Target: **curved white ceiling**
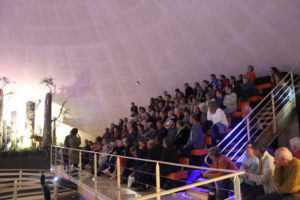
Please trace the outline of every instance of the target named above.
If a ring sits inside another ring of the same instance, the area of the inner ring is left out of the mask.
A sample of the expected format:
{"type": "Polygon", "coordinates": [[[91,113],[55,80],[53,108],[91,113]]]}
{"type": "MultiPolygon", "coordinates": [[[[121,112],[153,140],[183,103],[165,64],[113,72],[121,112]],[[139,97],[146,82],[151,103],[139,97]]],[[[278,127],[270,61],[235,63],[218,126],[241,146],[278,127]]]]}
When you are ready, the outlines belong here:
{"type": "Polygon", "coordinates": [[[44,76],[53,75],[59,88],[57,95],[59,99],[68,99],[68,106],[73,117],[67,122],[93,135],[101,134],[105,126],[121,117],[129,115],[129,106],[131,101],[144,105],[148,103],[150,97],[160,95],[164,89],[172,92],[175,87],[181,87],[185,81],[192,83],[205,79],[209,73],[232,75],[244,73],[248,64],[253,64],[258,75],[267,74],[270,64],[276,64],[287,70],[299,60],[300,44],[299,36],[300,0],[254,0],[248,1],[232,0],[226,1],[220,0],[92,0],[0,0],[0,75],[9,77],[20,85],[37,85],[44,76]],[[140,85],[134,84],[139,79],[140,85]]]}

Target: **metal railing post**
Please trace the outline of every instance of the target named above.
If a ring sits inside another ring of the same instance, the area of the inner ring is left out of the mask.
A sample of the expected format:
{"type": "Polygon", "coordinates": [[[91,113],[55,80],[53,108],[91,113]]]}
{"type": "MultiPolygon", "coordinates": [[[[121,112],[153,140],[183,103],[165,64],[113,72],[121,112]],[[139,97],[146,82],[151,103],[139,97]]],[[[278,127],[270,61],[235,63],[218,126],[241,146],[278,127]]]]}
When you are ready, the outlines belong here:
{"type": "Polygon", "coordinates": [[[23,171],[21,169],[19,172],[19,186],[17,187],[21,188],[22,179],[23,171]]]}
{"type": "Polygon", "coordinates": [[[70,173],[71,165],[71,151],[72,150],[68,149],[68,169],[70,173]]]}
{"type": "Polygon", "coordinates": [[[276,113],[275,109],[274,96],[273,91],[271,94],[272,105],[272,109],[273,121],[273,133],[276,133],[276,113]]]}
{"type": "Polygon", "coordinates": [[[156,166],[156,188],[157,196],[157,200],[160,200],[160,195],[157,193],[160,193],[160,171],[159,164],[157,161],[156,166]]]}
{"type": "Polygon", "coordinates": [[[51,168],[53,160],[52,155],[52,148],[53,148],[51,144],[50,149],[50,168],[51,168]]]}
{"type": "Polygon", "coordinates": [[[250,136],[250,124],[249,120],[250,122],[249,118],[249,116],[246,121],[247,123],[247,138],[249,143],[251,137],[250,136]]]}
{"type": "Polygon", "coordinates": [[[118,155],[117,158],[117,185],[119,192],[121,188],[121,173],[120,166],[121,168],[120,163],[120,159],[118,155]]]}
{"type": "Polygon", "coordinates": [[[82,172],[81,174],[82,168],[82,151],[79,151],[79,185],[81,188],[81,184],[82,178],[81,176],[82,172]]]}
{"type": "MultiPolygon", "coordinates": [[[[55,168],[57,165],[57,149],[58,148],[54,147],[54,162],[55,168]]],[[[52,164],[51,163],[51,165],[52,165],[52,164]]]]}
{"type": "Polygon", "coordinates": [[[295,87],[293,74],[291,71],[290,75],[291,73],[291,85],[293,96],[293,108],[297,107],[296,106],[296,100],[295,87]]]}
{"type": "Polygon", "coordinates": [[[94,153],[94,186],[95,200],[97,200],[97,155],[98,154],[94,153]]]}
{"type": "Polygon", "coordinates": [[[13,200],[17,200],[17,186],[18,182],[16,179],[14,182],[13,198],[13,200]]]}
{"type": "Polygon", "coordinates": [[[63,171],[64,167],[64,160],[63,149],[61,149],[61,171],[63,171]]]}
{"type": "Polygon", "coordinates": [[[235,200],[241,200],[240,187],[240,181],[238,176],[234,176],[234,192],[235,200]]]}
{"type": "Polygon", "coordinates": [[[57,200],[58,195],[57,192],[58,190],[57,183],[54,183],[54,200],[57,200]]]}

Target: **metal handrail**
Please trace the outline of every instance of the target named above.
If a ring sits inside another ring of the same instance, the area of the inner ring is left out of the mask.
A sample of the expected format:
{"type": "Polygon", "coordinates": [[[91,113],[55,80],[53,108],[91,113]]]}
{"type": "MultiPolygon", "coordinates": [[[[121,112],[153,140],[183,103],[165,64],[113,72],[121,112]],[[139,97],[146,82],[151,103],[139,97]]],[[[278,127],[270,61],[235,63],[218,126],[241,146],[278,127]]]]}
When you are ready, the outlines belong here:
{"type": "MultiPolygon", "coordinates": [[[[250,125],[253,127],[248,131],[251,131],[260,121],[260,117],[258,117],[259,114],[264,113],[261,117],[265,117],[268,113],[263,111],[270,102],[271,101],[266,102],[267,98],[272,98],[272,94],[276,91],[277,93],[282,92],[282,94],[277,98],[275,103],[276,103],[280,100],[283,95],[289,88],[289,86],[293,83],[289,84],[286,84],[291,81],[290,79],[286,81],[287,78],[292,75],[292,73],[299,64],[298,62],[282,79],[270,92],[268,95],[266,95],[264,99],[259,102],[251,112],[247,115],[232,129],[225,137],[221,142],[219,142],[217,146],[220,147],[220,145],[224,143],[230,136],[234,132],[240,127],[243,127],[235,136],[225,147],[221,149],[221,152],[225,151],[225,150],[245,129],[248,125],[243,126],[244,123],[245,125],[245,120],[251,119],[251,123],[254,119],[258,119],[255,125],[250,125]],[[257,112],[257,113],[253,116],[250,116],[254,113],[252,112],[257,112]],[[262,107],[263,103],[267,104],[262,107]],[[281,91],[285,89],[284,93],[281,91]],[[257,111],[259,108],[258,112],[257,111]]],[[[240,141],[239,139],[239,143],[246,137],[244,136],[240,141]]],[[[278,107],[278,105],[276,109],[275,107],[275,111],[278,107]]],[[[271,107],[269,110],[273,109],[271,107]]],[[[227,154],[228,156],[230,152],[227,154]]],[[[256,130],[255,135],[257,132],[256,130]]],[[[234,145],[237,146],[237,145],[238,144],[234,145]]],[[[233,147],[232,149],[230,151],[232,151],[233,147]]]]}
{"type": "Polygon", "coordinates": [[[90,153],[94,158],[94,175],[93,179],[94,183],[94,192],[95,200],[99,195],[97,189],[97,175],[96,171],[98,162],[97,155],[101,155],[116,157],[116,164],[115,166],[117,171],[117,175],[118,195],[120,195],[121,183],[120,185],[121,175],[120,171],[121,167],[120,162],[120,158],[130,159],[135,160],[147,162],[156,163],[156,193],[154,194],[144,196],[136,199],[149,199],[155,197],[158,199],[162,196],[194,187],[199,186],[213,182],[222,180],[230,178],[234,178],[234,191],[236,200],[241,200],[239,180],[238,176],[244,173],[244,172],[234,170],[220,169],[203,167],[166,162],[139,158],[130,157],[119,155],[117,155],[92,151],[88,151],[80,149],[76,149],[64,147],[55,146],[51,145],[51,151],[50,149],[51,157],[50,162],[53,173],[62,174],[69,176],[72,174],[66,174],[62,173],[63,171],[63,163],[62,157],[57,158],[67,152],[62,152],[65,150],[78,151],[80,153],[75,155],[79,157],[79,168],[78,179],[80,180],[75,180],[73,176],[69,178],[74,179],[74,182],[80,186],[83,186],[81,175],[82,175],[81,171],[82,171],[81,167],[82,163],[82,153],[90,153]],[[160,190],[160,164],[169,165],[187,168],[195,169],[199,169],[219,172],[230,173],[219,177],[200,182],[194,183],[173,189],[169,190],[160,190]],[[57,163],[58,159],[62,161],[59,163],[57,163]],[[61,166],[61,169],[57,168],[57,166],[61,166]],[[54,155],[54,161],[53,158],[53,153],[54,155]],[[59,150],[62,150],[60,153],[59,150]]]}

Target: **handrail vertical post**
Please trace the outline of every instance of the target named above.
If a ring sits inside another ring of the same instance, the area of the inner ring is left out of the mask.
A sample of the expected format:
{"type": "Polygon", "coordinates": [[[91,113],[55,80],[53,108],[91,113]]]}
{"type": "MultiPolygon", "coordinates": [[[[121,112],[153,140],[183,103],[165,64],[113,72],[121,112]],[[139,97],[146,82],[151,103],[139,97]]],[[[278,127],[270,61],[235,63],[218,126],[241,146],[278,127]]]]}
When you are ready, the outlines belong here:
{"type": "Polygon", "coordinates": [[[51,168],[53,160],[52,155],[53,157],[52,153],[53,149],[52,151],[53,148],[51,144],[50,149],[50,168],[51,168]]]}
{"type": "Polygon", "coordinates": [[[250,123],[249,116],[246,121],[247,123],[247,137],[249,143],[251,137],[250,136],[250,123]]]}
{"type": "Polygon", "coordinates": [[[97,200],[97,155],[95,151],[94,156],[94,186],[95,200],[97,200]]]}
{"type": "Polygon", "coordinates": [[[13,198],[13,200],[17,200],[17,186],[18,182],[16,179],[14,182],[13,198]]]}
{"type": "MultiPolygon", "coordinates": [[[[58,148],[54,147],[54,164],[56,168],[57,162],[57,149],[58,148]]],[[[52,160],[51,162],[51,167],[52,165],[52,160]]]]}
{"type": "Polygon", "coordinates": [[[120,163],[120,158],[121,157],[117,156],[117,183],[118,189],[120,192],[121,186],[121,173],[120,166],[121,168],[120,163]]]}
{"type": "Polygon", "coordinates": [[[71,154],[72,156],[71,151],[73,150],[68,149],[68,169],[70,173],[71,165],[71,154]]]}
{"type": "Polygon", "coordinates": [[[19,188],[21,188],[22,179],[23,171],[21,169],[19,172],[19,188]]]}
{"type": "Polygon", "coordinates": [[[234,176],[234,192],[235,200],[241,200],[240,187],[240,181],[238,176],[234,176]]]}
{"type": "Polygon", "coordinates": [[[58,195],[57,190],[58,192],[57,184],[55,181],[54,186],[54,200],[57,200],[58,195]]]}
{"type": "Polygon", "coordinates": [[[61,149],[61,171],[63,171],[64,167],[65,163],[64,165],[64,160],[63,149],[61,149]]]}
{"type": "Polygon", "coordinates": [[[156,166],[156,188],[157,196],[157,200],[160,200],[160,195],[157,193],[160,193],[160,171],[159,164],[157,161],[156,166]]]}
{"type": "Polygon", "coordinates": [[[293,96],[293,108],[297,107],[296,106],[296,99],[295,88],[294,79],[293,72],[289,73],[291,74],[291,85],[293,96]]]}
{"type": "Polygon", "coordinates": [[[82,151],[79,151],[79,185],[81,188],[81,184],[82,178],[81,176],[82,172],[81,174],[82,168],[82,151]]]}
{"type": "Polygon", "coordinates": [[[275,109],[274,96],[273,91],[271,94],[272,105],[272,109],[273,121],[273,133],[276,133],[276,113],[275,109]]]}

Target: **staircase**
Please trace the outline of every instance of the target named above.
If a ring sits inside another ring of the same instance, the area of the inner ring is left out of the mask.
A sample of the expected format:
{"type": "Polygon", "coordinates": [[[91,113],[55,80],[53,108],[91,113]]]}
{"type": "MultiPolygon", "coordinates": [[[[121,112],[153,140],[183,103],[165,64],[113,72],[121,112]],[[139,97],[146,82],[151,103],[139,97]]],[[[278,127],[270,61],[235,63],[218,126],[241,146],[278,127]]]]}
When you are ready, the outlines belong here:
{"type": "Polygon", "coordinates": [[[77,192],[60,186],[56,186],[52,183],[53,175],[49,171],[39,170],[30,170],[8,169],[6,170],[1,168],[0,173],[0,200],[14,199],[23,200],[44,200],[44,196],[40,182],[40,178],[43,173],[45,176],[45,182],[48,186],[51,194],[51,199],[69,199],[77,192]]]}
{"type": "Polygon", "coordinates": [[[253,108],[251,112],[238,123],[217,146],[219,147],[221,152],[227,156],[232,160],[240,162],[242,161],[245,154],[245,147],[248,141],[255,141],[267,146],[271,144],[274,139],[279,136],[280,132],[285,128],[295,110],[296,103],[295,94],[295,83],[299,81],[299,76],[295,75],[296,70],[299,64],[298,64],[292,68],[292,69],[272,91],[268,94],[253,108]]]}

